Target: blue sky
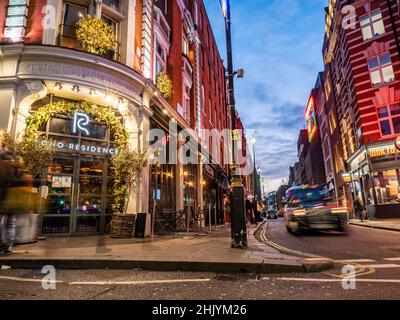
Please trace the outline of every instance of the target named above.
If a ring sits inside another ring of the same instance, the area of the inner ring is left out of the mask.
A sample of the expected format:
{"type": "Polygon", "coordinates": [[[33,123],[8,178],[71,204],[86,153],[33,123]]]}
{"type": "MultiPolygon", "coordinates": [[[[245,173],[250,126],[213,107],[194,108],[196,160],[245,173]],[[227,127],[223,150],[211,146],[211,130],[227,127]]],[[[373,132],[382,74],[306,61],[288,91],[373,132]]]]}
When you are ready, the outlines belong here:
{"type": "MultiPolygon", "coordinates": [[[[236,80],[236,92],[237,106],[242,120],[247,128],[255,130],[257,138],[256,151],[256,160],[261,167],[269,190],[276,189],[282,180],[288,178],[289,168],[297,159],[297,140],[299,129],[303,128],[305,124],[303,115],[309,94],[315,83],[318,73],[323,67],[321,50],[324,32],[324,9],[329,0],[231,0],[234,62],[236,68],[245,68],[245,78],[236,80]]],[[[204,0],[221,55],[226,61],[225,36],[224,24],[218,0],[204,0]]]]}

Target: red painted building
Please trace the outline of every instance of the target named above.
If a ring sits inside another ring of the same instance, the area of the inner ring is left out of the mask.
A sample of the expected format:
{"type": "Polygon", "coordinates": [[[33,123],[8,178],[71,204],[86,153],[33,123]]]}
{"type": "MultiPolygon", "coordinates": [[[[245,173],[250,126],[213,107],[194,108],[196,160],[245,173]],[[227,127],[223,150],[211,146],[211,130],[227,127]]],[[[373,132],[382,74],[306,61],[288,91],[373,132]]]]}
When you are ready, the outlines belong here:
{"type": "MultiPolygon", "coordinates": [[[[340,135],[340,140],[333,138],[332,148],[335,160],[335,171],[345,175],[350,174],[351,181],[338,181],[338,185],[343,184],[353,195],[349,202],[357,198],[367,205],[370,216],[381,217],[400,217],[400,171],[400,155],[395,148],[395,138],[400,135],[400,13],[398,1],[374,0],[344,1],[329,1],[329,8],[327,9],[324,47],[325,77],[325,84],[331,85],[334,103],[328,103],[328,109],[334,107],[337,114],[337,124],[340,135]],[[340,150],[336,147],[340,145],[340,150]]],[[[333,125],[334,119],[329,119],[329,123],[333,125]]]]}
{"type": "MultiPolygon", "coordinates": [[[[67,100],[77,104],[81,101],[94,104],[100,108],[108,108],[124,119],[123,123],[128,133],[129,144],[134,148],[148,148],[147,133],[154,128],[168,130],[169,121],[176,122],[178,129],[193,129],[192,135],[197,139],[202,138],[201,129],[221,129],[229,127],[226,103],[225,70],[203,2],[199,0],[102,0],[62,0],[54,1],[42,0],[18,1],[6,0],[0,2],[0,122],[0,133],[7,132],[14,137],[21,136],[26,127],[26,117],[53,101],[67,100]],[[109,24],[116,39],[115,47],[105,54],[87,52],[77,40],[76,30],[80,19],[88,15],[94,16],[109,24]],[[165,72],[172,82],[172,94],[169,98],[157,85],[157,77],[161,71],[165,72]]],[[[222,156],[225,152],[222,137],[217,136],[212,143],[218,146],[216,154],[210,151],[213,163],[209,165],[189,164],[152,164],[143,169],[140,187],[131,197],[129,212],[151,212],[155,200],[160,212],[164,209],[178,213],[188,205],[203,209],[210,205],[217,210],[217,223],[223,223],[223,194],[227,188],[227,167],[222,156]]],[[[107,231],[112,213],[107,205],[110,201],[104,187],[96,197],[96,202],[86,206],[76,194],[68,195],[71,204],[70,215],[61,217],[54,212],[46,213],[45,220],[49,222],[43,233],[80,234],[84,231],[102,233],[107,231]],[[92,220],[82,217],[86,209],[97,211],[96,216],[92,220]]],[[[80,187],[79,170],[74,161],[91,161],[87,154],[80,154],[73,159],[71,154],[63,155],[68,158],[75,191],[80,187]]],[[[109,181],[104,174],[101,183],[107,185],[109,181]]],[[[99,157],[101,163],[108,161],[103,157],[99,157]]],[[[51,200],[58,195],[50,195],[51,200]]]]}

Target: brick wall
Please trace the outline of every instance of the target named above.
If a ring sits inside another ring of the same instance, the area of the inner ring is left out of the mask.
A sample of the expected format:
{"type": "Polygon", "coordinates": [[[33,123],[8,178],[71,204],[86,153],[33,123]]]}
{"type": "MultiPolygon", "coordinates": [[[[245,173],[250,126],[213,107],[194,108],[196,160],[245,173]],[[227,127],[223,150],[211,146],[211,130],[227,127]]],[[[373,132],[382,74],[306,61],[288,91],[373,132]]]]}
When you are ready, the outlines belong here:
{"type": "Polygon", "coordinates": [[[4,34],[5,23],[7,12],[7,10],[8,0],[3,0],[5,1],[0,1],[0,40],[3,38],[4,34]]]}
{"type": "Polygon", "coordinates": [[[43,29],[42,24],[45,14],[42,13],[42,9],[47,5],[47,0],[31,0],[29,6],[29,10],[25,38],[25,42],[28,44],[38,44],[42,43],[43,33],[43,29]]]}

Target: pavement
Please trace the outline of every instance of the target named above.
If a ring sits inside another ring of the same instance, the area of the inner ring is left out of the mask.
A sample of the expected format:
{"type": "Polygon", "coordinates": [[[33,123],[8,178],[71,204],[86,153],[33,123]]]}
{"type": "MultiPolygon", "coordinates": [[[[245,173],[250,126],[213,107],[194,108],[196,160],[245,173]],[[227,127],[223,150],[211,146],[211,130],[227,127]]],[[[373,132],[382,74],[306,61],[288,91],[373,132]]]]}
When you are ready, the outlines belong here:
{"type": "Polygon", "coordinates": [[[248,227],[248,240],[249,246],[247,250],[231,249],[230,244],[230,226],[223,226],[212,232],[207,234],[202,233],[192,234],[188,237],[182,235],[141,239],[113,239],[108,236],[74,237],[53,237],[36,243],[16,246],[12,256],[0,256],[0,265],[8,266],[21,269],[40,269],[47,264],[59,269],[97,269],[171,271],[214,272],[234,273],[239,272],[262,273],[313,272],[318,272],[332,268],[334,263],[329,259],[311,258],[298,257],[281,253],[274,248],[258,241],[253,235],[258,229],[254,227],[248,227]]]}
{"type": "Polygon", "coordinates": [[[358,219],[354,219],[350,220],[350,225],[353,225],[371,228],[386,230],[395,231],[400,231],[400,219],[396,219],[378,220],[365,220],[362,222],[358,219]]]}

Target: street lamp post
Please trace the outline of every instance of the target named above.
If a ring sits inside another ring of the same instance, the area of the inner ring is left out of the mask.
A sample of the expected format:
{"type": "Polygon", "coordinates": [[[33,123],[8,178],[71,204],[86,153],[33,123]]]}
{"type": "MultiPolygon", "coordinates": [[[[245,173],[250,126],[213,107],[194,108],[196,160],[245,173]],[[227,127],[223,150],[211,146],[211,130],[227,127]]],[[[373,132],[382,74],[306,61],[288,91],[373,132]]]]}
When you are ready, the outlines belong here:
{"type": "MultiPolygon", "coordinates": [[[[237,143],[232,139],[232,160],[231,171],[232,175],[231,184],[232,191],[230,195],[231,209],[231,226],[232,248],[238,248],[243,249],[247,248],[246,212],[245,207],[245,192],[239,172],[239,167],[236,160],[236,149],[237,143]]],[[[227,73],[229,100],[229,105],[231,117],[231,130],[237,130],[236,121],[235,96],[234,91],[234,78],[235,74],[233,66],[232,43],[231,27],[230,0],[221,0],[225,20],[226,32],[227,60],[227,73]]]]}

